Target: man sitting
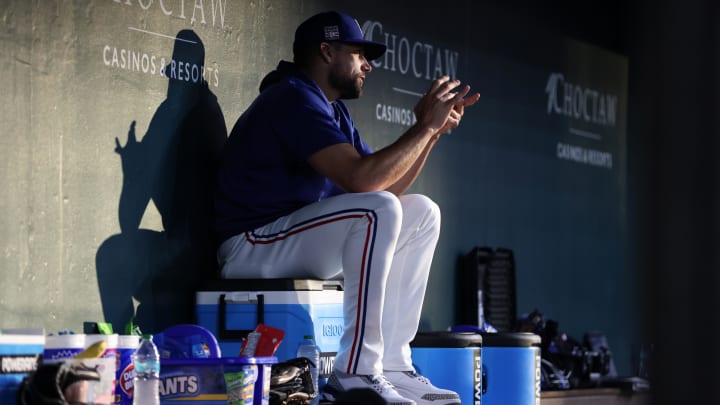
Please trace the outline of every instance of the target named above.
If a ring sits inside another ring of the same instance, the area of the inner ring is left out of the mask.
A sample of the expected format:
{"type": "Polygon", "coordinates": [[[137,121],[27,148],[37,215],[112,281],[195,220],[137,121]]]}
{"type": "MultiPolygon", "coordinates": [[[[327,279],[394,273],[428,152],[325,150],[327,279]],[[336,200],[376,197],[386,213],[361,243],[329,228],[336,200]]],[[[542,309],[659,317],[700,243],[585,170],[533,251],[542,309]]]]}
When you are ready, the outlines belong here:
{"type": "Polygon", "coordinates": [[[294,63],[283,61],[261,81],[259,96],[239,118],[226,142],[220,165],[216,197],[216,228],[222,244],[217,252],[223,278],[344,278],[344,332],[325,394],[331,398],[353,388],[373,388],[390,404],[460,404],[458,394],[435,387],[413,369],[409,344],[417,331],[432,258],[440,230],[440,210],[427,196],[404,194],[418,176],[431,150],[442,135],[459,126],[465,108],[477,102],[479,94],[468,95],[469,87],[447,77],[437,78],[414,108],[417,122],[390,145],[373,153],[359,134],[342,99],[358,98],[372,68],[369,62],[385,53],[386,45],[365,40],[356,19],[338,12],[325,12],[309,18],[295,30],[294,63]]]}

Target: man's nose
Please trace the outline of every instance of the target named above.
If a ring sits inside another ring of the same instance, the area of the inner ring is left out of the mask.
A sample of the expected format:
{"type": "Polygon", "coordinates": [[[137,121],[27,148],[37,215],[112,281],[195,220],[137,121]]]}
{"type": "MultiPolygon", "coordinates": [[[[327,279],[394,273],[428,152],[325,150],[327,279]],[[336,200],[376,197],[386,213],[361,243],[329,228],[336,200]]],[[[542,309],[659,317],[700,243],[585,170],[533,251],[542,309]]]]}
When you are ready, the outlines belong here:
{"type": "Polygon", "coordinates": [[[365,72],[370,72],[372,71],[372,67],[368,60],[363,56],[362,59],[362,70],[365,72]]]}

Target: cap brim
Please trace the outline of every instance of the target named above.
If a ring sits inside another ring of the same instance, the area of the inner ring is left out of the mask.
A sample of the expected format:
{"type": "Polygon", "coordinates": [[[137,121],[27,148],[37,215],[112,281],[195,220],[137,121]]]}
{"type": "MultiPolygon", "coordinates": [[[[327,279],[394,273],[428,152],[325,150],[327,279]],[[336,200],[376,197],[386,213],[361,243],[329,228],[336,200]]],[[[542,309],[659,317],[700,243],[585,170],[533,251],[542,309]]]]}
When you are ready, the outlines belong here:
{"type": "Polygon", "coordinates": [[[365,58],[369,61],[375,60],[380,57],[385,53],[387,48],[385,44],[369,41],[343,41],[345,42],[360,45],[364,48],[365,52],[365,58]]]}

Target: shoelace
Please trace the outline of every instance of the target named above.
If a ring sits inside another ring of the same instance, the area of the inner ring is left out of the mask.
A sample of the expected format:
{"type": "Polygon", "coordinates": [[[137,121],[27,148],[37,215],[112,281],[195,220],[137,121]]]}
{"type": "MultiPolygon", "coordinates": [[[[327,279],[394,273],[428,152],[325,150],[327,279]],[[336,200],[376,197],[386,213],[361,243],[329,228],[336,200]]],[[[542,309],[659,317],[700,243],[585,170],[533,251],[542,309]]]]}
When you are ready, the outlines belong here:
{"type": "Polygon", "coordinates": [[[369,379],[373,382],[373,387],[378,393],[382,394],[386,389],[390,390],[394,390],[394,385],[383,375],[377,375],[373,376],[369,376],[369,379]]]}
{"type": "Polygon", "coordinates": [[[425,384],[430,385],[430,383],[429,379],[415,372],[408,372],[411,376],[415,378],[420,382],[425,384]]]}

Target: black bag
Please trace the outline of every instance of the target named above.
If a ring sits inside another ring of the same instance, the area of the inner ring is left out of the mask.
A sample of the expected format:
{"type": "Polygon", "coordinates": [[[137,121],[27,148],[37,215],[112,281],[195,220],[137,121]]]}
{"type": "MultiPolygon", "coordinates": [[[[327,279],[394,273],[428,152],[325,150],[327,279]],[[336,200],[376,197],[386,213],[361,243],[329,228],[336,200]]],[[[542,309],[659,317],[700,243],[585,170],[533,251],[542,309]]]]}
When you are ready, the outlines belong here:
{"type": "Polygon", "coordinates": [[[55,364],[44,364],[23,380],[18,392],[17,399],[17,405],[80,405],[85,398],[75,398],[77,394],[83,392],[82,385],[92,381],[100,381],[100,373],[94,368],[76,362],[70,363],[66,362],[55,364]]]}
{"type": "Polygon", "coordinates": [[[586,333],[582,343],[569,336],[560,329],[559,322],[549,319],[545,322],[543,314],[536,310],[523,318],[518,325],[518,331],[525,332],[530,332],[540,335],[542,340],[541,353],[543,363],[542,390],[550,390],[576,388],[585,388],[599,386],[604,378],[616,376],[612,355],[605,335],[599,332],[586,333]]]}
{"type": "Polygon", "coordinates": [[[271,366],[270,393],[270,405],[305,405],[310,404],[313,399],[317,397],[319,393],[315,391],[310,367],[315,365],[308,359],[304,357],[300,357],[275,364],[271,366]]]}

